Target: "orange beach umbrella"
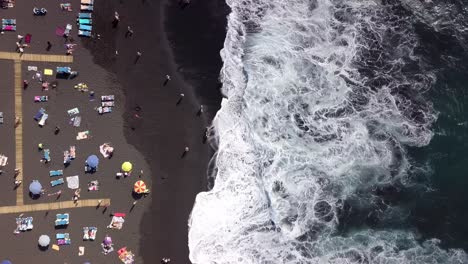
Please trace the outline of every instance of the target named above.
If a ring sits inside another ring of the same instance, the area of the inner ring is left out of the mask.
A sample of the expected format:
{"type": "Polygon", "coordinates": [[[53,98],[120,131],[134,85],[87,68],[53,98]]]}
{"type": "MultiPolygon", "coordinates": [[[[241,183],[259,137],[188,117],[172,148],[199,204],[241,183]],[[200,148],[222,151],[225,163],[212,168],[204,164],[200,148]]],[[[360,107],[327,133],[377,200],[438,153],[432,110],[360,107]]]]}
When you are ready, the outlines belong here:
{"type": "Polygon", "coordinates": [[[146,184],[141,180],[140,180],[136,182],[134,186],[134,192],[139,194],[143,193],[147,193],[148,191],[146,184]]]}

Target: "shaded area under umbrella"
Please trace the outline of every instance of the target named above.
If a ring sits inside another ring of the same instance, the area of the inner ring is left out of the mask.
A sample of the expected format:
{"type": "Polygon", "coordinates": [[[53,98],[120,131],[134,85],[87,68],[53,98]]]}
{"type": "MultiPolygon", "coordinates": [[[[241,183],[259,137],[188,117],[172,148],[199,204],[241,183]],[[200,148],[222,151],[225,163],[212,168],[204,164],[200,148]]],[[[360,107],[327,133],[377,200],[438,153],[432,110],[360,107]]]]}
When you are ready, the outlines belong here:
{"type": "Polygon", "coordinates": [[[31,184],[29,186],[29,191],[34,195],[39,195],[41,193],[42,187],[42,186],[39,181],[35,180],[33,180],[31,184]]]}

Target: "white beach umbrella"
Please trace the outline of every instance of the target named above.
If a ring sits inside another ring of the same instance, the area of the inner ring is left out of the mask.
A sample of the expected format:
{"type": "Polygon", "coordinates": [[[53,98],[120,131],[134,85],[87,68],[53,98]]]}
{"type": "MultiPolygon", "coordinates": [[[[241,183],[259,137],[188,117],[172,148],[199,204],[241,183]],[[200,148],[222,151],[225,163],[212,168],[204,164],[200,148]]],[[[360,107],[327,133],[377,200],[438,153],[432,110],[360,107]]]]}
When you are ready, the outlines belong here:
{"type": "Polygon", "coordinates": [[[47,247],[49,245],[50,241],[50,237],[46,235],[41,235],[39,238],[38,242],[41,247],[47,247]]]}

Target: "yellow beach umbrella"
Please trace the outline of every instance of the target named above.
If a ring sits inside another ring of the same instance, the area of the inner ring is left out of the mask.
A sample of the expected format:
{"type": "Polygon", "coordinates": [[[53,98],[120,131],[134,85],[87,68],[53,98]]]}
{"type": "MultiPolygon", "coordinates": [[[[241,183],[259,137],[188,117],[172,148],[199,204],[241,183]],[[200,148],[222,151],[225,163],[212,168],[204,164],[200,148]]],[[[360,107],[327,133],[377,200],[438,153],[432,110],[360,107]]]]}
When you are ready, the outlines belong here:
{"type": "Polygon", "coordinates": [[[133,166],[132,165],[131,163],[127,161],[128,162],[124,162],[121,167],[122,171],[126,172],[130,172],[131,171],[133,166]]]}

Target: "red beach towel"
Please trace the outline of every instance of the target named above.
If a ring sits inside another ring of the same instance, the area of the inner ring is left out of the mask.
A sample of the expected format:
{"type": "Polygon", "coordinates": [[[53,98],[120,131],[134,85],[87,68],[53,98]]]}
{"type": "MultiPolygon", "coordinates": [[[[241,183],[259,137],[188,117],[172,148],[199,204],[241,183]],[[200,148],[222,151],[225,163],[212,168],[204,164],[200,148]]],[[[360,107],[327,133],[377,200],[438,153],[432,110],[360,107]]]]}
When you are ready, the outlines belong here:
{"type": "Polygon", "coordinates": [[[25,39],[25,43],[30,44],[32,36],[31,34],[26,34],[25,39]]]}
{"type": "Polygon", "coordinates": [[[62,27],[57,27],[55,31],[55,34],[58,36],[62,37],[64,35],[65,31],[66,30],[62,27]]]}

